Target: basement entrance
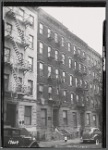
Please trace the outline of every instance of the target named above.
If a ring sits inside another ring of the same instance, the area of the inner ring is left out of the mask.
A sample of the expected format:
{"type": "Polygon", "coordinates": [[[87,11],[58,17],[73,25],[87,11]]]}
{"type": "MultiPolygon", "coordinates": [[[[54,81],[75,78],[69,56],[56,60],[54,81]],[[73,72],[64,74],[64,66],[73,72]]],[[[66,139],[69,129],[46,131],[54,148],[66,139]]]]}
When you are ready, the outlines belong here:
{"type": "Polygon", "coordinates": [[[57,109],[53,109],[53,126],[55,127],[59,126],[59,110],[57,109]]]}
{"type": "Polygon", "coordinates": [[[6,124],[11,126],[14,127],[15,127],[16,123],[16,105],[14,104],[7,104],[7,108],[6,117],[6,124]]]}

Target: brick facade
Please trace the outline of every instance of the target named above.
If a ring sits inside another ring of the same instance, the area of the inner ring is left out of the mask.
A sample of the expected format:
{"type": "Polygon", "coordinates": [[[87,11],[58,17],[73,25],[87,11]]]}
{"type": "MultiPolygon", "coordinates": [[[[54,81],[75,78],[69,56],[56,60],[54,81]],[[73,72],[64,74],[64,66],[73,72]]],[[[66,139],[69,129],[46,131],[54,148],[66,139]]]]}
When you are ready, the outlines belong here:
{"type": "Polygon", "coordinates": [[[37,64],[38,71],[37,80],[37,85],[38,92],[37,99],[38,103],[39,115],[41,114],[41,110],[42,108],[46,109],[47,113],[46,119],[48,124],[45,126],[41,126],[42,117],[40,117],[37,122],[38,122],[37,130],[39,131],[39,136],[47,139],[51,139],[56,128],[60,130],[64,129],[71,132],[73,136],[78,136],[79,129],[80,125],[83,129],[85,126],[94,126],[99,127],[99,122],[98,120],[99,114],[96,108],[101,106],[101,100],[102,96],[99,97],[99,91],[101,90],[100,81],[102,80],[101,76],[102,66],[102,61],[101,56],[87,45],[87,44],[72,33],[64,26],[61,23],[41,9],[38,9],[38,36],[37,45],[38,49],[37,56],[38,63],[37,64]],[[75,85],[75,78],[82,81],[83,86],[81,87],[75,85]],[[67,124],[64,124],[63,115],[63,111],[67,111],[67,124]],[[52,88],[51,100],[49,99],[48,95],[48,87],[51,86],[52,88]],[[43,65],[43,75],[40,75],[40,70],[39,65],[41,62],[43,65]],[[48,66],[52,67],[51,68],[51,79],[48,78],[48,66]],[[90,123],[87,125],[86,115],[88,112],[90,116],[90,123]],[[80,49],[81,54],[74,54],[74,49],[80,49]],[[57,68],[59,71],[59,79],[56,79],[56,75],[55,71],[57,68]],[[44,44],[43,45],[43,53],[40,53],[40,43],[44,44]],[[61,59],[62,61],[62,53],[65,57],[65,64],[62,64],[61,59]],[[48,47],[51,47],[50,58],[48,58],[48,47]],[[55,60],[55,51],[58,51],[58,60],[55,60]],[[98,93],[93,89],[95,84],[99,89],[98,93]],[[39,92],[39,88],[40,84],[43,87],[43,91],[39,92]],[[78,68],[80,63],[84,68],[85,66],[85,70],[78,68]],[[55,32],[58,37],[58,42],[55,42],[55,32]],[[96,115],[96,123],[93,122],[93,115],[96,115]],[[69,68],[69,58],[72,62],[71,68],[69,68]],[[70,75],[72,75],[72,87],[70,84],[70,75]],[[65,72],[65,82],[63,82],[63,72],[65,72]],[[97,73],[98,78],[93,76],[93,72],[97,73]],[[73,117],[73,113],[77,114],[76,115],[76,121],[73,117]],[[64,38],[64,46],[62,46],[62,38],[64,38]],[[63,96],[64,89],[66,92],[66,96],[63,96]],[[76,95],[80,96],[78,102],[77,100],[76,95]],[[48,30],[50,30],[50,37],[48,37],[48,30]],[[71,101],[71,94],[73,94],[73,101],[71,101]],[[70,48],[68,51],[68,43],[70,43],[70,48]],[[59,88],[59,93],[57,96],[57,88],[59,88]],[[74,64],[74,63],[76,60],[76,70],[74,64]],[[87,60],[89,55],[90,60],[91,61],[87,60]],[[85,80],[88,83],[85,86],[85,80]],[[96,106],[95,100],[98,101],[96,106]],[[92,84],[92,88],[90,88],[90,84],[92,84]],[[54,113],[58,111],[58,115],[54,113]],[[84,51],[84,57],[82,54],[84,51]],[[96,66],[94,65],[96,60],[96,66]],[[83,101],[81,98],[83,95],[83,101]],[[99,65],[99,70],[97,69],[99,65]],[[39,32],[42,30],[42,33],[39,32]],[[99,72],[97,72],[100,71],[100,75],[99,72]],[[50,134],[49,132],[50,129],[50,134]]]}

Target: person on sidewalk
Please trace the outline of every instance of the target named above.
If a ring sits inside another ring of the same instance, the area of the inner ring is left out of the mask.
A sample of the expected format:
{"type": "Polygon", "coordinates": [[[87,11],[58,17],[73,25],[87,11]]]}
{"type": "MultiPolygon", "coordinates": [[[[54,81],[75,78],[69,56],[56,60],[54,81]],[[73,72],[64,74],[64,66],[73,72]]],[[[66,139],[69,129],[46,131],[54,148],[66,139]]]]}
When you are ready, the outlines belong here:
{"type": "Polygon", "coordinates": [[[67,142],[67,136],[65,136],[64,139],[65,142],[67,142]]]}

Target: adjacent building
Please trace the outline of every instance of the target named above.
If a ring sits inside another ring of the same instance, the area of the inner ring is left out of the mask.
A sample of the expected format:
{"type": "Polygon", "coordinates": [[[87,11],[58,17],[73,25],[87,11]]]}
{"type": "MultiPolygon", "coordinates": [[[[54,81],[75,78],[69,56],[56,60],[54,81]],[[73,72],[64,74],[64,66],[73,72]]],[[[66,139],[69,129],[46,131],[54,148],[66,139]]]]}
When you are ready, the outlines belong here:
{"type": "Polygon", "coordinates": [[[38,9],[38,16],[37,51],[37,109],[37,126],[38,134],[39,138],[51,139],[56,138],[60,138],[60,135],[67,133],[71,134],[72,138],[78,136],[79,128],[83,128],[87,126],[91,126],[100,127],[100,116],[101,110],[102,104],[101,106],[102,94],[101,88],[102,76],[102,59],[100,55],[94,50],[87,45],[87,44],[74,34],[69,31],[66,27],[57,20],[45,12],[41,9],[38,9]]]}
{"type": "Polygon", "coordinates": [[[36,132],[36,110],[37,88],[37,76],[36,78],[37,70],[37,17],[37,13],[35,9],[31,7],[8,7],[4,6],[3,9],[4,32],[4,96],[3,100],[4,110],[4,123],[5,125],[9,125],[13,127],[26,127],[27,129],[35,134],[36,132]]]}

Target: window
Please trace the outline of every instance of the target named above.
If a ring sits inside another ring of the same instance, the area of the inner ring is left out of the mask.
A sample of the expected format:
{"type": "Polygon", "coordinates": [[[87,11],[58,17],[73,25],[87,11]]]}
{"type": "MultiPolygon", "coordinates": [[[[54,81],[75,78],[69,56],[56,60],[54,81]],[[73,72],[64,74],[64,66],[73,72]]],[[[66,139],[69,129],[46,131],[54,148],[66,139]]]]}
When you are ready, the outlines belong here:
{"type": "Polygon", "coordinates": [[[64,72],[62,72],[63,80],[64,83],[65,81],[66,73],[64,72]]]}
{"type": "Polygon", "coordinates": [[[78,80],[79,79],[75,78],[75,85],[77,88],[78,84],[78,80]]]}
{"type": "Polygon", "coordinates": [[[25,106],[24,121],[24,124],[27,125],[31,125],[31,113],[32,107],[30,106],[25,106]]]}
{"type": "Polygon", "coordinates": [[[39,68],[41,77],[43,74],[43,63],[39,63],[39,68]]]}
{"type": "Polygon", "coordinates": [[[51,47],[48,47],[48,57],[51,57],[51,47]]]}
{"type": "Polygon", "coordinates": [[[10,49],[5,47],[4,54],[4,62],[9,62],[10,60],[10,49]]]}
{"type": "Polygon", "coordinates": [[[83,71],[86,72],[86,68],[87,67],[83,66],[83,71]]]}
{"type": "Polygon", "coordinates": [[[65,56],[66,55],[62,54],[62,64],[65,64],[65,56]]]}
{"type": "Polygon", "coordinates": [[[64,125],[67,125],[68,124],[67,111],[68,110],[63,110],[63,119],[64,125]]]}
{"type": "Polygon", "coordinates": [[[58,58],[58,51],[55,51],[55,59],[57,62],[58,58]]]}
{"type": "Polygon", "coordinates": [[[39,53],[42,54],[43,54],[43,43],[40,42],[39,45],[39,53]]]}
{"type": "Polygon", "coordinates": [[[48,29],[48,38],[51,37],[51,31],[52,30],[48,29]]]}
{"type": "Polygon", "coordinates": [[[48,96],[51,101],[52,99],[52,87],[48,87],[48,96]]]}
{"type": "Polygon", "coordinates": [[[39,27],[39,33],[42,34],[43,34],[43,26],[40,22],[39,27]]]}
{"type": "Polygon", "coordinates": [[[47,110],[45,109],[41,109],[41,116],[42,126],[47,126],[47,110]]]}
{"type": "Polygon", "coordinates": [[[8,91],[9,81],[9,75],[8,74],[4,74],[4,91],[8,91]]]}
{"type": "Polygon", "coordinates": [[[96,90],[96,85],[94,85],[94,90],[96,90]]]}
{"type": "Polygon", "coordinates": [[[77,51],[76,50],[76,46],[74,46],[74,55],[75,55],[77,51]]]}
{"type": "Polygon", "coordinates": [[[11,34],[12,32],[12,25],[8,23],[7,22],[6,32],[7,30],[8,34],[11,34]]]}
{"type": "Polygon", "coordinates": [[[81,71],[81,64],[79,64],[79,71],[81,71]]]}
{"type": "Polygon", "coordinates": [[[52,91],[52,87],[48,87],[48,93],[50,93],[51,95],[52,91]]]}
{"type": "Polygon", "coordinates": [[[55,70],[56,78],[56,80],[59,76],[59,72],[58,69],[55,70]]]}
{"type": "Polygon", "coordinates": [[[58,36],[56,32],[55,34],[55,40],[56,44],[58,41],[58,36]]]}
{"type": "Polygon", "coordinates": [[[64,38],[62,37],[61,45],[64,46],[64,38]]]}
{"type": "Polygon", "coordinates": [[[94,78],[95,74],[93,71],[93,76],[94,78]]]}
{"type": "Polygon", "coordinates": [[[94,107],[94,102],[91,98],[91,106],[94,107]]]}
{"type": "Polygon", "coordinates": [[[86,99],[87,103],[89,100],[89,98],[87,96],[86,99]]]}
{"type": "Polygon", "coordinates": [[[31,35],[29,35],[29,46],[32,50],[34,47],[34,37],[31,35]]]}
{"type": "Polygon", "coordinates": [[[72,44],[68,43],[68,51],[70,51],[71,45],[72,44]]]}
{"type": "Polygon", "coordinates": [[[73,60],[69,59],[69,68],[72,68],[72,61],[73,60]]]}
{"type": "Polygon", "coordinates": [[[76,67],[77,63],[75,61],[74,63],[74,69],[76,69],[76,67]]]}
{"type": "Polygon", "coordinates": [[[39,85],[39,92],[43,92],[43,85],[39,85]]]}
{"type": "Polygon", "coordinates": [[[28,57],[28,59],[30,71],[33,71],[33,58],[32,57],[28,57]]]}
{"type": "Polygon", "coordinates": [[[58,96],[59,94],[59,88],[57,86],[56,92],[58,96]]]}
{"type": "Polygon", "coordinates": [[[93,122],[96,127],[96,115],[93,115],[93,122]]]}
{"type": "Polygon", "coordinates": [[[89,125],[90,125],[90,114],[88,112],[86,115],[86,124],[89,125]]]}
{"type": "Polygon", "coordinates": [[[97,93],[99,93],[99,86],[97,86],[97,93]]]}
{"type": "Polygon", "coordinates": [[[76,96],[76,100],[78,103],[79,99],[79,96],[77,94],[76,96]]]}
{"type": "Polygon", "coordinates": [[[73,119],[73,123],[74,127],[77,127],[77,116],[76,112],[74,112],[72,113],[73,119]]]}
{"type": "Polygon", "coordinates": [[[52,67],[48,66],[48,77],[51,76],[51,68],[52,67]]]}
{"type": "Polygon", "coordinates": [[[72,86],[73,82],[73,78],[71,74],[70,76],[70,86],[72,86]]]}
{"type": "Polygon", "coordinates": [[[83,83],[81,79],[79,80],[80,82],[80,86],[82,86],[82,82],[83,83]]]}
{"type": "Polygon", "coordinates": [[[29,95],[33,95],[33,81],[32,80],[28,80],[28,93],[29,95]]]}
{"type": "Polygon", "coordinates": [[[88,83],[86,82],[88,81],[83,82],[85,83],[85,88],[87,88],[88,83]]]}
{"type": "Polygon", "coordinates": [[[73,100],[74,96],[72,92],[71,97],[71,102],[73,105],[73,100]]]}
{"type": "Polygon", "coordinates": [[[92,89],[92,84],[90,84],[90,89],[92,89]]]}
{"type": "Polygon", "coordinates": [[[85,52],[82,53],[83,57],[85,57],[85,52]]]}
{"type": "Polygon", "coordinates": [[[66,96],[66,91],[63,91],[63,96],[67,97],[66,96]]]}

